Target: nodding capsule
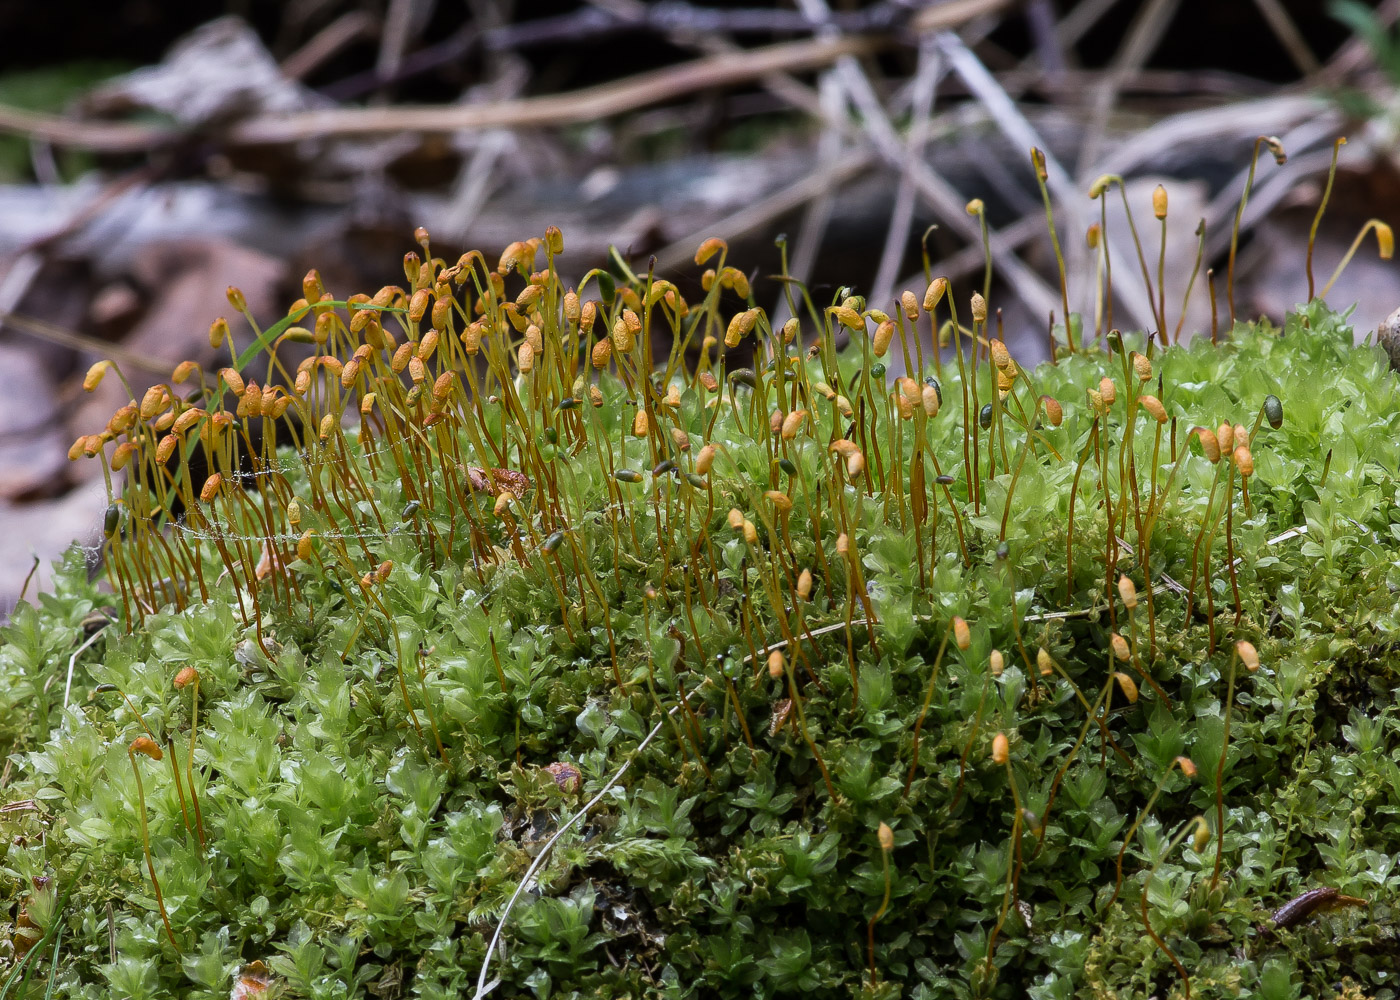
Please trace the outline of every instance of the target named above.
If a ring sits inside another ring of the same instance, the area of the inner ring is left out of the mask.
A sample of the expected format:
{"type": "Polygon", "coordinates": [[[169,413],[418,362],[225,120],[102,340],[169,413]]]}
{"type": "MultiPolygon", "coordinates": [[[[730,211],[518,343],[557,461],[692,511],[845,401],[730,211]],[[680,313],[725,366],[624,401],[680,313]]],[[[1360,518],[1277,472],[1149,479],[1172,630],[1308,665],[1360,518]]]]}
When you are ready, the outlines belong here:
{"type": "Polygon", "coordinates": [[[1282,426],[1284,416],[1282,404],[1277,396],[1270,394],[1265,397],[1263,407],[1265,416],[1271,428],[1278,429],[1282,426]]]}
{"type": "Polygon", "coordinates": [[[941,485],[949,485],[955,482],[955,478],[951,475],[945,474],[937,477],[935,481],[941,485]]]}
{"type": "Polygon", "coordinates": [[[778,460],[778,464],[780,469],[789,476],[796,475],[797,469],[794,463],[789,459],[785,457],[778,460]]]}
{"type": "Polygon", "coordinates": [[[993,406],[990,402],[983,405],[979,414],[979,424],[982,429],[986,429],[991,426],[993,414],[993,406]]]}
{"type": "Polygon", "coordinates": [[[401,513],[401,522],[406,522],[412,520],[417,513],[420,507],[419,501],[414,500],[405,505],[401,513]]]}
{"type": "Polygon", "coordinates": [[[629,483],[636,483],[641,481],[643,477],[641,473],[630,469],[619,469],[614,472],[614,478],[620,482],[629,483]]]}
{"type": "Polygon", "coordinates": [[[757,382],[755,373],[752,369],[744,368],[740,368],[735,370],[729,374],[729,379],[734,382],[744,385],[750,388],[755,388],[757,382]]]}
{"type": "Polygon", "coordinates": [[[562,543],[564,536],[563,530],[556,530],[547,537],[543,545],[544,550],[548,553],[554,553],[562,543]]]}
{"type": "Polygon", "coordinates": [[[573,397],[569,397],[564,399],[558,404],[557,411],[563,411],[577,408],[579,404],[579,400],[573,397]]]}
{"type": "Polygon", "coordinates": [[[659,477],[676,469],[676,465],[675,460],[667,459],[658,463],[652,470],[653,477],[659,477]]]}

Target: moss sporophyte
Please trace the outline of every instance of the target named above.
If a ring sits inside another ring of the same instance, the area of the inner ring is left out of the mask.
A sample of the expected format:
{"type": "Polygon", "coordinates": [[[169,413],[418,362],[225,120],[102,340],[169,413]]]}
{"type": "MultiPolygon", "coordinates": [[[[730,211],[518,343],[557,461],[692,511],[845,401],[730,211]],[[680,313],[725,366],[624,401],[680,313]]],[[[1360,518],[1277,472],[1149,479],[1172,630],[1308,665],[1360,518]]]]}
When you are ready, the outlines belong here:
{"type": "MultiPolygon", "coordinates": [[[[826,303],[783,273],[772,286],[797,318],[776,326],[722,239],[704,241],[700,298],[619,258],[568,285],[560,231],[447,263],[420,229],[400,286],[339,298],[311,271],[285,317],[264,330],[230,288],[241,321],[210,326],[227,366],[184,365],[74,445],[74,460],[100,463],[112,491],[102,546],[106,592],[71,557],[38,608],[20,607],[0,646],[3,866],[9,949],[0,997],[36,995],[38,969],[66,996],[219,997],[245,982],[293,996],[556,996],[1241,996],[1268,981],[1320,996],[1345,974],[1385,997],[1397,891],[1395,652],[1397,386],[1378,347],[1355,347],[1344,317],[1312,299],[1276,328],[1263,321],[1177,345],[1157,275],[1138,248],[1157,327],[1147,337],[1114,330],[1106,213],[1088,239],[1098,255],[1093,336],[1075,315],[1051,330],[1056,362],[1027,369],[996,334],[990,283],[960,304],[942,276],[878,304],[842,289],[826,303]],[[1321,888],[1369,907],[1285,909],[1265,937],[1267,912],[1321,888]],[[956,365],[923,354],[926,331],[948,336],[956,365]],[[78,686],[66,708],[54,679],[72,660],[78,686]],[[80,646],[86,621],[106,602],[111,622],[80,646]],[[721,343],[753,359],[735,369],[721,343]]],[[[84,380],[89,389],[118,367],[103,361],[84,380]]]]}

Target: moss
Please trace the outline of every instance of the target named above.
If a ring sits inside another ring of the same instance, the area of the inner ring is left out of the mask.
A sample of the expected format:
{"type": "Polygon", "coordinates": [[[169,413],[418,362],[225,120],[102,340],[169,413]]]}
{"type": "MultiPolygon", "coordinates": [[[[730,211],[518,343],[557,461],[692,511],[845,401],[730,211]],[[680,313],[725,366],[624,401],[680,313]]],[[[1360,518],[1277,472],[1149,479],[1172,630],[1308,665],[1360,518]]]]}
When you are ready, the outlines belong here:
{"type": "Polygon", "coordinates": [[[500,266],[408,262],[407,287],[280,323],[244,352],[235,421],[161,395],[111,434],[135,446],[104,549],[112,595],[89,584],[75,552],[38,609],[20,609],[0,648],[0,735],[7,753],[3,895],[10,942],[45,937],[27,994],[38,996],[56,950],[55,988],[74,997],[226,996],[236,976],[299,996],[470,996],[499,918],[534,860],[544,858],[510,914],[488,975],[502,996],[1168,996],[1186,988],[1141,915],[1191,975],[1193,996],[1332,996],[1340,979],[1374,997],[1393,996],[1400,799],[1395,688],[1397,387],[1378,348],[1355,348],[1345,319],[1314,301],[1278,328],[1241,324],[1221,346],[1078,352],[1033,372],[977,361],[976,406],[1009,384],[980,428],[969,379],[942,369],[940,412],[922,384],[892,381],[861,328],[885,320],[856,299],[808,314],[800,341],[785,348],[760,311],[730,326],[740,273],[718,265],[703,302],[687,306],[664,283],[594,274],[597,304],[579,303],[552,272],[553,239],[515,246],[500,266]],[[291,393],[248,388],[249,363],[267,343],[319,336],[318,358],[291,393]],[[747,373],[681,365],[684,347],[748,326],[758,361],[747,373]],[[1319,884],[1370,902],[1265,934],[1271,909],[1319,884]],[[1191,428],[1242,423],[1250,451],[1209,462],[1191,428]],[[66,711],[64,674],[86,618],[108,602],[112,621],[78,658],[66,711]],[[141,811],[170,929],[167,935],[142,849],[141,811]],[[128,757],[127,746],[148,730],[165,758],[128,757]],[[855,345],[838,354],[832,325],[854,317],[855,345]],[[223,477],[202,483],[179,471],[198,457],[223,477]],[[651,357],[651,332],[676,335],[670,358],[651,357]],[[1258,648],[1257,673],[1235,658],[1239,640],[1258,648]],[[1281,427],[1263,418],[1268,395],[1282,402],[1281,427]]]}

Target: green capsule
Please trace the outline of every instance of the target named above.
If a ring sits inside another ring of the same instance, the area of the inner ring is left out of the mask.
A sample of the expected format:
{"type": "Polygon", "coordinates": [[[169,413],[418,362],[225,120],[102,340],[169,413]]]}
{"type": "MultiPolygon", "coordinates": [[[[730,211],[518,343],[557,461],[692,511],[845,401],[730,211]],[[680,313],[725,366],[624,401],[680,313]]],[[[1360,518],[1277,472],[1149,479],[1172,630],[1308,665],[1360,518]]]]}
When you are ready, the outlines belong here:
{"type": "Polygon", "coordinates": [[[755,388],[757,383],[755,372],[751,369],[745,368],[741,368],[735,370],[729,374],[729,379],[733,381],[751,388],[755,388]]]}
{"type": "Polygon", "coordinates": [[[688,483],[697,490],[702,490],[707,488],[707,483],[703,477],[694,473],[686,473],[685,477],[688,483]]]}
{"type": "Polygon", "coordinates": [[[1284,417],[1282,404],[1277,396],[1270,394],[1265,397],[1263,408],[1265,416],[1272,429],[1279,429],[1282,425],[1284,417]]]}
{"type": "Polygon", "coordinates": [[[936,482],[941,485],[949,485],[955,482],[955,476],[944,474],[936,477],[936,482]]]}
{"type": "Polygon", "coordinates": [[[886,367],[883,363],[877,362],[871,366],[870,374],[872,378],[883,381],[887,371],[886,367]]]}
{"type": "Polygon", "coordinates": [[[657,464],[652,470],[652,477],[659,477],[676,469],[676,462],[670,459],[666,459],[657,464]]]}
{"type": "Polygon", "coordinates": [[[118,504],[112,504],[107,507],[104,516],[104,533],[106,537],[110,538],[115,535],[120,525],[120,508],[118,504]]]}
{"type": "Polygon", "coordinates": [[[795,465],[790,459],[784,457],[779,460],[778,464],[780,469],[789,476],[796,475],[797,469],[795,465]]]}
{"type": "Polygon", "coordinates": [[[637,483],[642,481],[643,475],[639,472],[629,469],[617,469],[614,474],[614,478],[620,482],[629,483],[637,483]]]}
{"type": "Polygon", "coordinates": [[[570,410],[578,407],[579,403],[578,399],[573,397],[569,397],[564,399],[558,404],[557,411],[561,411],[570,410]]]}
{"type": "Polygon", "coordinates": [[[406,504],[401,513],[401,522],[407,522],[414,519],[420,507],[419,501],[415,500],[406,504]]]}
{"type": "Polygon", "coordinates": [[[596,273],[600,294],[604,303],[610,306],[616,295],[616,285],[612,275],[604,271],[598,271],[596,273]]]}
{"type": "Polygon", "coordinates": [[[547,443],[551,445],[557,445],[559,436],[556,428],[552,427],[547,427],[544,432],[544,437],[547,443]]]}
{"type": "Polygon", "coordinates": [[[548,536],[543,544],[544,551],[548,553],[553,553],[561,546],[565,533],[561,530],[556,530],[548,536]]]}
{"type": "Polygon", "coordinates": [[[988,403],[983,405],[979,414],[979,424],[981,428],[986,429],[990,427],[992,423],[993,411],[993,405],[988,403]]]}

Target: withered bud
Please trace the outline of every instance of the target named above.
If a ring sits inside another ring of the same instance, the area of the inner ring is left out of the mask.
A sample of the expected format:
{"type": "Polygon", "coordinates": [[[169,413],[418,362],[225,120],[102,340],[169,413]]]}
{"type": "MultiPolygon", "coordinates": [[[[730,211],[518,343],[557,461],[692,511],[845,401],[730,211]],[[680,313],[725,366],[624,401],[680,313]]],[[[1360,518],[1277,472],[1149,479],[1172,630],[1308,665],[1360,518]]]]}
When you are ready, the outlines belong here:
{"type": "Polygon", "coordinates": [[[933,279],[926,290],[922,304],[925,312],[931,314],[947,293],[949,283],[945,277],[940,276],[933,279]]]}
{"type": "Polygon", "coordinates": [[[1145,382],[1151,379],[1153,373],[1151,361],[1145,356],[1137,352],[1132,352],[1131,359],[1132,366],[1136,375],[1140,381],[1145,382]]]}
{"type": "Polygon", "coordinates": [[[646,410],[640,409],[635,413],[632,431],[633,435],[640,438],[647,436],[649,429],[649,419],[646,410]]]}
{"type": "Polygon", "coordinates": [[[1114,671],[1113,676],[1124,696],[1130,703],[1135,703],[1138,699],[1138,689],[1135,681],[1126,673],[1119,671],[1114,671]]]}
{"type": "Polygon", "coordinates": [[[1106,376],[1101,379],[1099,386],[1099,393],[1105,406],[1112,406],[1116,400],[1116,385],[1111,378],[1106,376]]]}
{"type": "Polygon", "coordinates": [[[759,538],[756,527],[752,521],[745,519],[742,526],[743,536],[746,543],[751,546],[758,544],[759,538]]]}
{"type": "Polygon", "coordinates": [[[728,249],[726,241],[717,237],[710,237],[702,242],[696,252],[694,260],[697,266],[702,266],[706,263],[717,253],[728,249]]]}
{"type": "Polygon", "coordinates": [[[921,390],[920,401],[925,414],[929,418],[936,417],[941,407],[941,394],[936,386],[930,385],[924,385],[921,390]]]}
{"type": "Polygon", "coordinates": [[[1138,597],[1134,582],[1130,578],[1125,575],[1120,575],[1118,582],[1118,589],[1120,598],[1127,609],[1135,609],[1138,603],[1138,597]]]}
{"type": "Polygon", "coordinates": [[[226,288],[226,297],[231,307],[237,312],[242,313],[247,310],[246,300],[241,290],[231,285],[226,288]]]}
{"type": "Polygon", "coordinates": [[[809,568],[804,568],[800,574],[797,583],[797,594],[800,600],[808,600],[811,594],[813,585],[813,577],[809,568]]]}
{"type": "Polygon", "coordinates": [[[1158,220],[1163,220],[1167,217],[1168,205],[1168,198],[1166,190],[1163,185],[1158,184],[1154,189],[1152,193],[1152,203],[1154,215],[1158,220]]]}
{"type": "Polygon", "coordinates": [[[563,253],[564,245],[562,231],[556,226],[550,225],[545,232],[545,245],[547,250],[550,255],[558,255],[563,253]]]}
{"type": "Polygon", "coordinates": [[[163,464],[167,462],[173,454],[178,442],[177,438],[172,434],[166,434],[159,441],[156,449],[155,456],[158,463],[163,464]]]}
{"type": "Polygon", "coordinates": [[[211,502],[218,494],[222,485],[222,474],[216,472],[208,477],[203,485],[200,494],[200,499],[204,502],[211,502]]]}
{"type": "Polygon", "coordinates": [[[906,318],[911,322],[917,322],[919,314],[918,310],[919,306],[918,300],[912,291],[906,290],[901,293],[900,300],[901,308],[906,318]]]}
{"type": "Polygon", "coordinates": [[[697,454],[695,465],[695,470],[697,474],[704,475],[708,473],[712,467],[716,453],[716,447],[712,444],[705,444],[697,454]]]}
{"type": "Polygon", "coordinates": [[[993,649],[989,655],[989,668],[992,678],[1000,677],[1004,671],[1004,658],[1002,653],[998,649],[993,649]]]}
{"type": "Polygon", "coordinates": [[[892,829],[884,822],[880,822],[877,832],[877,838],[882,851],[888,852],[892,850],[894,846],[894,839],[892,829]]]}
{"type": "Polygon", "coordinates": [[[1117,660],[1126,662],[1130,657],[1130,648],[1125,638],[1120,634],[1115,632],[1111,634],[1110,641],[1112,652],[1114,656],[1117,660]]]}
{"type": "Polygon", "coordinates": [[[848,556],[850,551],[850,540],[847,533],[843,532],[838,535],[836,542],[836,549],[838,553],[843,556],[848,556]]]}
{"type": "Polygon", "coordinates": [[[1099,246],[1101,239],[1101,227],[1099,223],[1094,223],[1089,226],[1086,236],[1086,242],[1089,249],[1096,250],[1099,246]]]}
{"type": "Polygon", "coordinates": [[[832,308],[830,311],[833,317],[842,325],[853,331],[865,331],[865,320],[858,311],[846,305],[841,305],[832,308]]]}
{"type": "Polygon", "coordinates": [[[1207,848],[1211,841],[1211,833],[1208,825],[1203,816],[1197,815],[1194,821],[1195,827],[1193,835],[1193,850],[1199,854],[1207,848]]]}
{"type": "Polygon", "coordinates": [[[604,338],[593,345],[591,356],[591,362],[594,368],[600,370],[607,367],[611,358],[613,346],[610,338],[604,338]]]}
{"type": "Polygon", "coordinates": [[[800,321],[795,317],[790,317],[784,324],[782,328],[782,340],[784,344],[789,344],[795,341],[800,331],[800,321]]]}
{"type": "Polygon", "coordinates": [[[991,759],[994,764],[1001,765],[1007,764],[1009,760],[1009,740],[1003,732],[997,732],[994,737],[992,745],[991,759]]]}
{"type": "Polygon", "coordinates": [[[1037,655],[1037,667],[1041,676],[1049,676],[1054,671],[1054,661],[1049,652],[1043,646],[1038,648],[1037,655]]]}
{"type": "Polygon", "coordinates": [[[764,496],[772,503],[779,513],[785,514],[791,511],[793,504],[790,498],[784,492],[777,490],[766,490],[764,496]]]}
{"type": "Polygon", "coordinates": [[[848,457],[846,463],[846,470],[848,475],[853,478],[858,477],[865,469],[866,463],[862,453],[857,450],[848,457]]]}
{"type": "Polygon", "coordinates": [[[176,675],[173,681],[173,686],[178,690],[182,690],[190,684],[197,680],[199,676],[198,672],[194,667],[186,665],[176,675]]]}
{"type": "Polygon", "coordinates": [[[887,353],[895,331],[895,325],[892,321],[886,320],[879,324],[873,337],[873,351],[877,357],[882,357],[887,353]]]}
{"type": "Polygon", "coordinates": [[[234,394],[241,397],[245,389],[245,383],[238,371],[231,367],[226,367],[219,370],[219,376],[234,394]]]}
{"type": "Polygon", "coordinates": [[[535,353],[534,347],[528,342],[524,342],[519,346],[517,358],[518,369],[521,374],[528,374],[533,368],[535,353]]]}
{"type": "Polygon", "coordinates": [[[103,360],[95,363],[88,370],[82,382],[83,389],[87,392],[93,392],[100,384],[105,376],[108,369],[111,365],[111,361],[103,360]]]}
{"type": "Polygon", "coordinates": [[[140,405],[140,419],[149,420],[162,410],[165,402],[167,391],[164,384],[152,386],[145,392],[140,405]]]}
{"type": "Polygon", "coordinates": [[[1222,454],[1230,454],[1233,450],[1235,445],[1234,430],[1233,425],[1227,422],[1223,422],[1219,426],[1216,432],[1217,440],[1221,450],[1222,454]]]}
{"type": "Polygon", "coordinates": [[[164,751],[148,736],[142,735],[133,740],[129,746],[129,753],[136,754],[142,754],[155,761],[162,761],[164,757],[164,751]]]}
{"type": "Polygon", "coordinates": [[[783,419],[780,430],[782,439],[787,440],[794,440],[807,414],[806,409],[799,409],[791,412],[783,419]]]}
{"type": "Polygon", "coordinates": [[[973,292],[971,300],[971,309],[973,320],[977,323],[985,323],[987,319],[987,304],[985,299],[979,292],[973,292]]]}
{"type": "Polygon", "coordinates": [[[727,522],[729,527],[733,530],[741,530],[745,521],[744,514],[736,508],[731,508],[727,515],[727,522]]]}
{"type": "Polygon", "coordinates": [[[1052,427],[1058,427],[1062,424],[1063,418],[1063,409],[1056,399],[1047,395],[1042,395],[1041,400],[1048,420],[1052,427]]]}
{"type": "Polygon", "coordinates": [[[1215,432],[1206,427],[1197,427],[1193,432],[1208,462],[1213,464],[1219,461],[1221,454],[1221,447],[1215,432]]]}
{"type": "Polygon", "coordinates": [[[1248,478],[1254,474],[1254,464],[1251,451],[1247,445],[1238,445],[1234,451],[1234,461],[1242,477],[1248,478]]]}
{"type": "Polygon", "coordinates": [[[1000,369],[1006,367],[1012,363],[1010,354],[1005,344],[1002,340],[993,337],[989,342],[989,352],[991,360],[996,367],[1000,369]]]}
{"type": "Polygon", "coordinates": [[[1260,665],[1257,650],[1250,641],[1241,640],[1236,643],[1236,653],[1249,672],[1254,672],[1258,670],[1260,665]]]}
{"type": "Polygon", "coordinates": [[[767,669],[770,677],[776,679],[782,677],[784,673],[785,658],[781,650],[775,649],[768,654],[767,661],[767,669]]]}
{"type": "Polygon", "coordinates": [[[1031,152],[1031,159],[1038,178],[1041,182],[1047,180],[1048,174],[1045,153],[1037,147],[1032,147],[1031,152]]]}
{"type": "Polygon", "coordinates": [[[979,198],[974,198],[966,203],[965,209],[968,215],[976,217],[983,215],[985,211],[984,201],[979,198]]]}
{"type": "Polygon", "coordinates": [[[114,451],[110,461],[110,466],[113,471],[119,471],[127,465],[135,448],[134,444],[130,441],[124,441],[118,445],[114,451]]]}
{"type": "Polygon", "coordinates": [[[1188,779],[1193,779],[1197,773],[1197,768],[1193,761],[1188,757],[1184,756],[1177,756],[1173,762],[1188,779]]]}
{"type": "Polygon", "coordinates": [[[1140,396],[1138,401],[1142,409],[1146,411],[1157,423],[1162,424],[1167,422],[1168,416],[1162,403],[1154,396],[1145,394],[1140,396]]]}
{"type": "Polygon", "coordinates": [[[970,630],[966,621],[961,616],[954,616],[951,623],[953,638],[958,649],[964,651],[970,648],[971,642],[970,630]]]}

